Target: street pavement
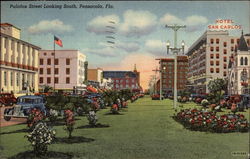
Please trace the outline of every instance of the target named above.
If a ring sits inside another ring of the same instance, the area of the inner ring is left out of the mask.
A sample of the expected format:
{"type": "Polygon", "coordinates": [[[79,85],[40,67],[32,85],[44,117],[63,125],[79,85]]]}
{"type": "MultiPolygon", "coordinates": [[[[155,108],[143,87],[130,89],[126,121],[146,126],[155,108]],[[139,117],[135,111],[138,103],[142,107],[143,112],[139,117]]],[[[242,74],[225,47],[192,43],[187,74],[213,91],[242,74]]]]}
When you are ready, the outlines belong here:
{"type": "Polygon", "coordinates": [[[0,116],[1,114],[0,121],[0,127],[4,127],[8,126],[13,125],[24,123],[26,122],[26,119],[24,118],[11,118],[11,120],[9,121],[5,121],[4,118],[4,109],[7,108],[11,108],[8,106],[6,107],[1,107],[0,110],[0,116]]]}

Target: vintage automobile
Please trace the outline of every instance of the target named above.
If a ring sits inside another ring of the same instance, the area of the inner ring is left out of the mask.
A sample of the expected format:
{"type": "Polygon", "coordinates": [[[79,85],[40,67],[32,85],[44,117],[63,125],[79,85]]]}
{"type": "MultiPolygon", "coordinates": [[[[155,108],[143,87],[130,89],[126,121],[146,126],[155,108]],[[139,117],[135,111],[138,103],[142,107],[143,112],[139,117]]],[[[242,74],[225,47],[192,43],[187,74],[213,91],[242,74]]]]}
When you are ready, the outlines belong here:
{"type": "Polygon", "coordinates": [[[17,99],[16,98],[13,94],[9,93],[0,93],[0,107],[3,106],[11,106],[16,103],[17,99]]]}
{"type": "Polygon", "coordinates": [[[48,114],[46,110],[44,102],[42,97],[38,96],[35,96],[29,95],[27,96],[21,96],[17,98],[17,102],[15,106],[12,108],[6,108],[4,111],[4,118],[7,122],[8,121],[13,117],[14,118],[24,118],[28,117],[30,110],[34,108],[38,109],[46,115],[48,114]]]}

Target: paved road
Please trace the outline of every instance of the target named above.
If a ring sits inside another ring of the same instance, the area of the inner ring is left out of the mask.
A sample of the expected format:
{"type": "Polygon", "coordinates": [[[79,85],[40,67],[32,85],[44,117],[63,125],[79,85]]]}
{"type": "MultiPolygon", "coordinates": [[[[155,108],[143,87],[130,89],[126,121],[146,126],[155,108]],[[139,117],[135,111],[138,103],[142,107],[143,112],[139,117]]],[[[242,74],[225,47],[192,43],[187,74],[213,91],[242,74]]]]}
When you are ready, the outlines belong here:
{"type": "Polygon", "coordinates": [[[25,123],[26,121],[26,119],[22,118],[13,118],[9,121],[5,121],[3,116],[4,112],[4,110],[5,108],[9,108],[10,107],[1,107],[0,110],[0,116],[1,114],[0,121],[0,127],[11,126],[9,125],[14,125],[22,123],[25,123]]]}

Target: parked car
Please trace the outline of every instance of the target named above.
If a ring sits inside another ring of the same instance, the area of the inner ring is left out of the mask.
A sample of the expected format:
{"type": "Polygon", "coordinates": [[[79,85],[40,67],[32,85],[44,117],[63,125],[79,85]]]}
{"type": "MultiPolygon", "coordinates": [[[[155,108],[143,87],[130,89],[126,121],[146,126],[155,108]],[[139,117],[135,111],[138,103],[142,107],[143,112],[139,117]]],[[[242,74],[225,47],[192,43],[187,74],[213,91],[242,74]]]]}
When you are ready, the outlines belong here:
{"type": "Polygon", "coordinates": [[[30,110],[34,108],[38,109],[46,115],[48,114],[45,106],[43,98],[39,96],[35,96],[30,95],[26,96],[22,96],[17,98],[17,102],[15,106],[12,108],[6,108],[4,111],[4,118],[7,122],[8,121],[13,117],[14,118],[24,118],[28,117],[30,110]]]}
{"type": "Polygon", "coordinates": [[[7,93],[0,93],[0,106],[11,106],[16,103],[17,100],[15,96],[13,95],[15,94],[7,93]]]}

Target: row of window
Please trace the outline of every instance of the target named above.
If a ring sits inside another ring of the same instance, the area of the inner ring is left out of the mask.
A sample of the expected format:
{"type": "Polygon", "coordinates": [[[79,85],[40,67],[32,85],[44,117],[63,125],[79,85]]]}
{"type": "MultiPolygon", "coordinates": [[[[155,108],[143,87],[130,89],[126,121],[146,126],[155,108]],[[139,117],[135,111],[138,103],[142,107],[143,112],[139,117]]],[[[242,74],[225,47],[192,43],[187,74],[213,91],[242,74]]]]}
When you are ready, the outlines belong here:
{"type": "MultiPolygon", "coordinates": [[[[129,85],[126,84],[125,86],[123,85],[116,84],[115,87],[118,88],[129,88],[129,85]]],[[[133,84],[132,83],[131,88],[135,88],[137,86],[133,84]]]]}
{"type": "MultiPolygon", "coordinates": [[[[59,60],[58,59],[54,59],[54,63],[55,65],[59,65],[59,60]]],[[[66,65],[70,65],[70,59],[68,58],[64,59],[66,60],[66,65]]],[[[47,60],[47,65],[51,65],[51,61],[52,61],[49,57],[47,60]]],[[[44,65],[44,59],[40,59],[39,61],[40,65],[44,65]]]]}
{"type": "MultiPolygon", "coordinates": [[[[55,68],[54,70],[54,74],[59,74],[59,68],[55,68]]],[[[39,70],[39,74],[43,74],[44,72],[43,68],[40,68],[39,70]]],[[[51,73],[51,68],[47,68],[47,74],[50,75],[51,73]]],[[[70,68],[66,68],[66,74],[69,75],[70,73],[70,68]]]]}
{"type": "MultiPolygon", "coordinates": [[[[224,63],[225,62],[227,62],[227,57],[225,55],[223,58],[224,63]]],[[[217,60],[218,59],[220,58],[220,55],[218,54],[215,55],[217,60]]],[[[214,54],[210,54],[210,58],[213,59],[214,58],[214,54]]]]}
{"type": "MultiPolygon", "coordinates": [[[[215,61],[210,61],[210,65],[213,66],[215,65],[218,66],[220,65],[220,61],[217,61],[213,62],[215,61]]],[[[225,70],[227,68],[227,64],[224,64],[223,67],[225,70]]]]}
{"type": "MultiPolygon", "coordinates": [[[[210,39],[210,43],[213,44],[216,42],[216,44],[219,44],[220,43],[220,39],[216,38],[214,41],[214,39],[210,39]]],[[[231,39],[231,44],[234,44],[235,40],[234,42],[234,39],[231,39]]],[[[227,42],[224,42],[223,44],[224,46],[227,45],[227,42]]],[[[237,39],[237,44],[239,44],[239,39],[237,39]]]]}
{"type": "Polygon", "coordinates": [[[245,58],[241,57],[240,60],[240,65],[248,65],[248,58],[246,56],[245,58]]]}
{"type": "MultiPolygon", "coordinates": [[[[39,78],[39,82],[40,84],[44,83],[44,78],[42,77],[39,78]]],[[[47,81],[46,82],[47,84],[51,84],[51,77],[47,77],[47,81]]],[[[59,78],[57,77],[55,77],[54,80],[55,84],[58,84],[59,82],[59,78]]],[[[70,84],[70,77],[66,77],[66,84],[70,84]]],[[[60,78],[60,79],[61,79],[62,78],[60,78]]]]}
{"type": "MultiPolygon", "coordinates": [[[[27,83],[31,84],[32,87],[34,87],[34,76],[31,76],[31,80],[30,77],[29,73],[27,76],[27,80],[25,80],[25,74],[22,73],[21,75],[21,79],[20,80],[19,73],[16,73],[16,86],[19,86],[20,82],[21,82],[23,86],[26,81],[27,83]]],[[[13,86],[14,84],[14,74],[15,74],[14,72],[10,72],[10,77],[11,78],[7,79],[7,73],[5,70],[4,75],[4,79],[3,77],[4,82],[3,80],[5,86],[7,86],[7,82],[10,82],[10,86],[13,86]]]]}
{"type": "MultiPolygon", "coordinates": [[[[210,68],[210,73],[216,73],[214,72],[219,73],[220,73],[220,69],[219,68],[213,69],[215,68],[210,68]]],[[[227,76],[227,72],[225,70],[223,73],[223,76],[227,76]]]]}
{"type": "MultiPolygon", "coordinates": [[[[118,79],[114,81],[117,83],[123,83],[123,82],[122,78],[121,80],[119,80],[118,79]]],[[[129,80],[127,79],[123,81],[127,82],[125,83],[129,83],[129,80]]],[[[132,79],[131,82],[134,83],[135,81],[135,79],[132,79]]]]}

